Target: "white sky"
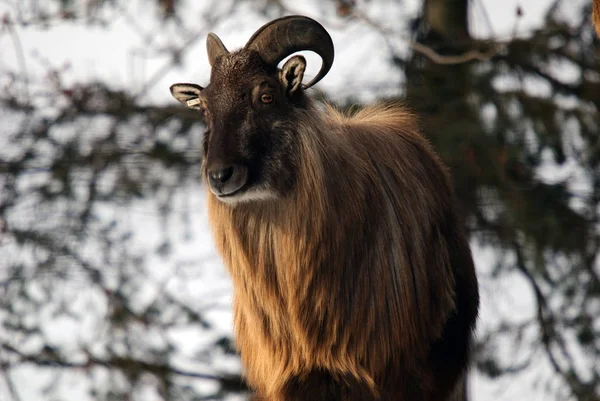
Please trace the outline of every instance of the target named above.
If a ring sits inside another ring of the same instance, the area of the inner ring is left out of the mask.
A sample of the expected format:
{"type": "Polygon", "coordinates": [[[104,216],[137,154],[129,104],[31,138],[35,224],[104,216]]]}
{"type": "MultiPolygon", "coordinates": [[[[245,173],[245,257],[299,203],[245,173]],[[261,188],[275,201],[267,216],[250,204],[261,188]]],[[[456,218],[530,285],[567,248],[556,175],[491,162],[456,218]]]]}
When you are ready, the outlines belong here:
{"type": "MultiPolygon", "coordinates": [[[[114,87],[140,89],[154,73],[170,62],[170,54],[149,54],[146,38],[153,38],[153,43],[164,45],[183,42],[169,22],[156,30],[153,7],[140,6],[138,2],[131,2],[126,13],[117,14],[108,28],[97,26],[90,27],[82,22],[56,24],[50,29],[42,29],[36,26],[17,29],[26,59],[25,67],[30,75],[39,77],[46,73],[49,66],[59,70],[67,67],[63,84],[68,87],[75,82],[100,79],[113,83],[114,87]]],[[[329,28],[336,45],[336,59],[331,71],[320,84],[320,88],[333,94],[341,92],[345,95],[362,95],[361,88],[368,86],[392,86],[400,80],[394,69],[389,67],[384,42],[379,34],[364,24],[337,24],[329,28]],[[347,89],[348,81],[353,84],[347,89]]],[[[504,38],[511,37],[516,23],[518,34],[525,35],[533,28],[541,26],[544,14],[552,0],[503,1],[497,0],[476,0],[470,11],[472,33],[478,37],[498,36],[504,38]],[[524,12],[517,24],[515,12],[518,5],[524,12]]],[[[172,101],[167,88],[174,82],[183,81],[207,82],[209,75],[204,38],[203,34],[185,54],[183,66],[172,69],[152,86],[147,101],[163,103],[172,101]]],[[[266,20],[257,18],[252,12],[238,12],[234,18],[212,28],[222,39],[229,49],[241,48],[249,36],[266,20]]],[[[11,35],[0,35],[1,60],[0,69],[20,70],[24,67],[18,63],[11,35]]],[[[383,12],[368,14],[383,18],[387,12],[389,16],[410,16],[417,12],[415,0],[411,0],[397,6],[392,0],[383,12]]],[[[304,7],[289,1],[298,12],[319,17],[312,1],[306,1],[304,7]]],[[[183,16],[191,21],[202,12],[201,2],[186,2],[186,6],[192,9],[183,16]]],[[[315,74],[320,64],[318,57],[310,55],[307,75],[315,74]]],[[[0,3],[0,14],[15,12],[4,3],[0,3]]],[[[195,29],[193,23],[189,21],[186,26],[195,29]]],[[[397,49],[406,48],[400,41],[397,49]]],[[[374,9],[367,2],[367,11],[374,9]]]]}

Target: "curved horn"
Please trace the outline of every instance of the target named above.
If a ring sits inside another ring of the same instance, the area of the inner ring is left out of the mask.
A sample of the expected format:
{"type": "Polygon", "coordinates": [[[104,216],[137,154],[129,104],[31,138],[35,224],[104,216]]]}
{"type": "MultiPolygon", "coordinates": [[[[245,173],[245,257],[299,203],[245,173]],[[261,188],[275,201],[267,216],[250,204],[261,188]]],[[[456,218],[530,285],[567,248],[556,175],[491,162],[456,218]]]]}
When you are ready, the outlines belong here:
{"type": "Polygon", "coordinates": [[[334,46],[331,38],[323,26],[313,19],[303,16],[290,16],[277,19],[261,27],[249,40],[244,48],[256,50],[265,62],[275,66],[288,55],[303,50],[309,50],[318,54],[322,60],[322,65],[319,72],[304,88],[311,87],[323,78],[331,68],[334,57],[334,46]]]}
{"type": "Polygon", "coordinates": [[[213,66],[217,58],[223,55],[229,54],[229,52],[220,39],[217,35],[212,32],[208,34],[206,43],[208,56],[211,67],[213,66]]]}

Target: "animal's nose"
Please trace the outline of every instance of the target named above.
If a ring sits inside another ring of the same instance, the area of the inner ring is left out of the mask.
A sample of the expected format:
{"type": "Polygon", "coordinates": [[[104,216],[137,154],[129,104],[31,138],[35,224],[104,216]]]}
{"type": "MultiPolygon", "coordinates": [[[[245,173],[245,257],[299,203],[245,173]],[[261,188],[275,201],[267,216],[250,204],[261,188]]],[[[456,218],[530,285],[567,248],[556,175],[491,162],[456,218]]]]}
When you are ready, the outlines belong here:
{"type": "Polygon", "coordinates": [[[231,195],[240,189],[246,184],[248,177],[248,171],[245,166],[237,164],[228,164],[226,165],[221,164],[210,167],[207,172],[210,190],[217,196],[226,196],[231,195]]]}
{"type": "Polygon", "coordinates": [[[221,184],[226,183],[233,175],[234,171],[234,167],[232,166],[226,166],[228,167],[221,168],[214,170],[208,172],[209,178],[212,181],[216,183],[221,184]]]}

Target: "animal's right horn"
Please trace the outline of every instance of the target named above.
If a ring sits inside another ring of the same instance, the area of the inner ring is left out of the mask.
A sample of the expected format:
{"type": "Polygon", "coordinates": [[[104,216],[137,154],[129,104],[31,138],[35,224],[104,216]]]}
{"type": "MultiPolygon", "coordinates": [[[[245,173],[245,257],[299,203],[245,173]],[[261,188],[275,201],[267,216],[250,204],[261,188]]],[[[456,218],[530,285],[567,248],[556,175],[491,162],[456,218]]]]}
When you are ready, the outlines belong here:
{"type": "Polygon", "coordinates": [[[206,43],[208,56],[211,67],[213,66],[217,58],[223,55],[229,54],[229,52],[220,39],[217,35],[212,32],[208,34],[206,43]]]}
{"type": "Polygon", "coordinates": [[[290,16],[277,19],[261,27],[249,40],[244,48],[256,50],[266,63],[276,66],[282,60],[293,53],[304,50],[314,51],[322,58],[322,65],[319,72],[304,88],[310,87],[322,79],[331,68],[334,57],[334,46],[330,36],[323,26],[313,19],[303,16],[290,16]]]}

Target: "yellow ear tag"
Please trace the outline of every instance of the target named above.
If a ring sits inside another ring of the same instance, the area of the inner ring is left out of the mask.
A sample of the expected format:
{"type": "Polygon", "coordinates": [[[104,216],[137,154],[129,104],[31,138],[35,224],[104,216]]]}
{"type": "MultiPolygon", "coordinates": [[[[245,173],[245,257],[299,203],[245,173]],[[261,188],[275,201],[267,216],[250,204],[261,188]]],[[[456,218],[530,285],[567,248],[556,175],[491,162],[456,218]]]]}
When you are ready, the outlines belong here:
{"type": "Polygon", "coordinates": [[[191,107],[197,105],[201,103],[201,100],[199,98],[195,98],[195,99],[188,100],[186,103],[188,107],[191,107]]]}

